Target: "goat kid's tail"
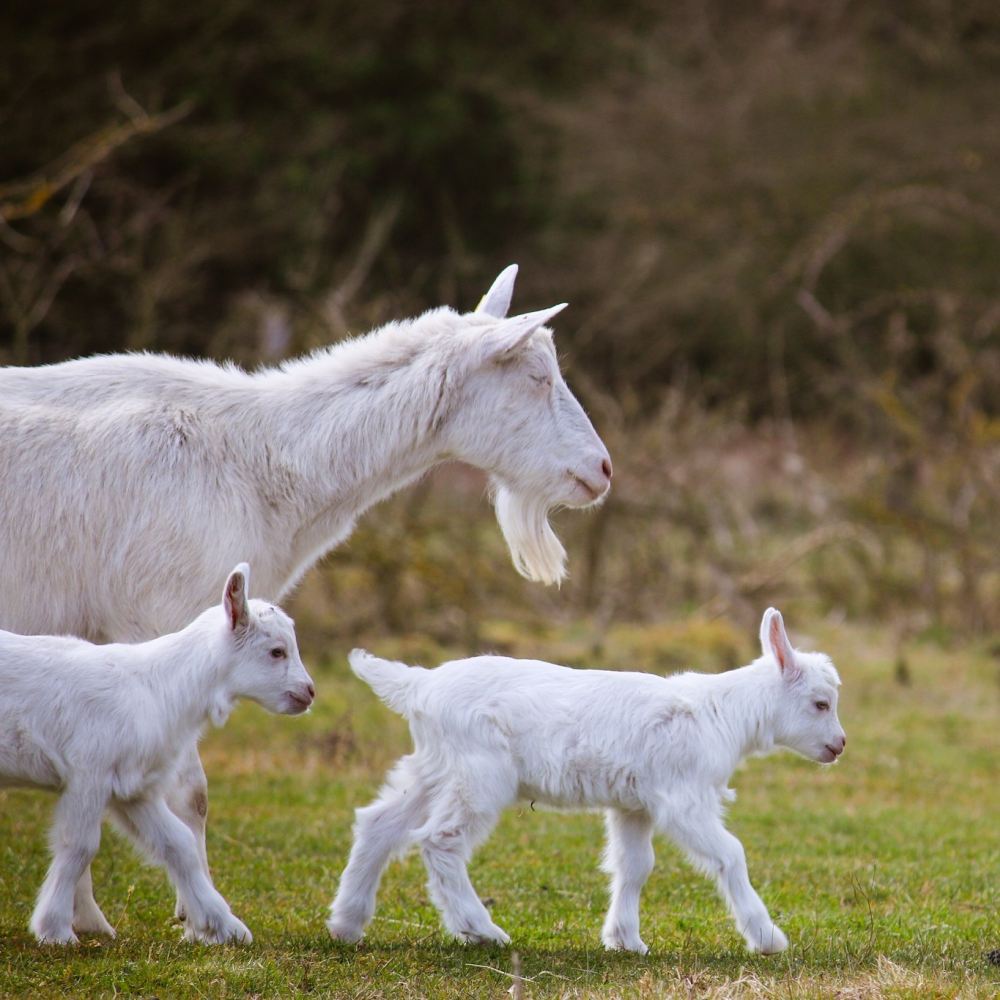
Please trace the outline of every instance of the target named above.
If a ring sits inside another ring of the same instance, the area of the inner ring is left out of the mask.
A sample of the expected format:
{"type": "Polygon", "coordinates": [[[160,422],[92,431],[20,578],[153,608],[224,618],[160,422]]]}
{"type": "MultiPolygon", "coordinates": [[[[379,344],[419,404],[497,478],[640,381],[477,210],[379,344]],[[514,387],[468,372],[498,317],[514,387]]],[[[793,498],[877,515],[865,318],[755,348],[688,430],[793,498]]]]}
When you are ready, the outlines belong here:
{"type": "Polygon", "coordinates": [[[387,706],[402,715],[407,715],[409,693],[415,681],[425,672],[423,668],[409,666],[401,662],[382,659],[363,649],[353,649],[347,657],[354,674],[367,683],[387,706]]]}

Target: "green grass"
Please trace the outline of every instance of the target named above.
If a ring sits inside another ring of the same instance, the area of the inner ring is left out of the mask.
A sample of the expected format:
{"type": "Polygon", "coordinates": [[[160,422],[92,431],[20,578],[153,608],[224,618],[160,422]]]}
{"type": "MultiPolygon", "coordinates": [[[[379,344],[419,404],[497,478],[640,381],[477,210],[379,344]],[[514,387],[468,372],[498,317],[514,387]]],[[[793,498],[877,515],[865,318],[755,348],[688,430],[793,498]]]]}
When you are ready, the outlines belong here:
{"type": "MultiPolygon", "coordinates": [[[[327,937],[322,923],[349,846],[352,809],[370,798],[388,764],[409,745],[404,725],[348,673],[340,657],[315,670],[321,699],[305,720],[272,719],[254,706],[241,707],[225,730],[209,733],[203,745],[212,788],[210,851],[217,884],[256,936],[250,948],[210,948],[183,944],[172,921],[173,895],[160,871],[143,866],[117,836],[109,832],[94,867],[98,899],[120,935],[113,943],[91,938],[71,951],[37,947],[26,930],[34,896],[46,869],[45,829],[54,799],[40,793],[0,792],[0,994],[7,996],[275,996],[440,997],[505,996],[518,969],[524,996],[989,997],[1000,989],[1000,969],[986,963],[985,952],[999,947],[998,752],[1000,665],[987,648],[916,645],[907,650],[911,683],[904,687],[893,679],[894,652],[871,631],[816,628],[815,646],[833,651],[844,680],[841,716],[849,735],[848,751],[840,765],[825,770],[787,755],[752,761],[733,778],[739,797],[730,812],[730,827],[746,845],[752,880],[792,943],[788,953],[771,959],[749,956],[708,881],[692,871],[668,842],[657,841],[657,865],[643,897],[642,915],[649,956],[606,955],[598,940],[606,894],[599,868],[601,817],[513,809],[474,860],[472,880],[513,940],[513,951],[465,947],[446,939],[426,895],[419,859],[411,856],[387,870],[375,920],[360,948],[335,945],[327,937]]],[[[372,642],[379,650],[406,654],[407,642],[372,642]]]]}

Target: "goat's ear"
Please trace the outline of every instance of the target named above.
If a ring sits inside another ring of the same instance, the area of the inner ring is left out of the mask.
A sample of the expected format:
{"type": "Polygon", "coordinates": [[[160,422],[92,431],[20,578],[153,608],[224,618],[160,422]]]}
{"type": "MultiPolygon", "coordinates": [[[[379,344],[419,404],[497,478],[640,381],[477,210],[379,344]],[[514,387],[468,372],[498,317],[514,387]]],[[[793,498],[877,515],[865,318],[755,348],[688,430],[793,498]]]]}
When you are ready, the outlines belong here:
{"type": "Polygon", "coordinates": [[[518,272],[518,264],[511,264],[502,271],[482,298],[476,308],[475,312],[500,319],[505,318],[511,303],[515,280],[518,272]]]}
{"type": "Polygon", "coordinates": [[[764,654],[772,656],[776,662],[784,678],[789,681],[795,680],[800,674],[793,649],[788,639],[780,611],[770,607],[764,614],[761,625],[760,638],[764,654]]]}
{"type": "Polygon", "coordinates": [[[549,308],[505,319],[484,334],[482,345],[486,360],[495,361],[502,361],[513,357],[524,348],[528,341],[535,332],[566,307],[566,302],[549,308]]]}
{"type": "Polygon", "coordinates": [[[248,596],[249,566],[244,562],[235,567],[228,577],[223,594],[223,606],[231,627],[234,631],[247,625],[249,621],[248,596]]]}

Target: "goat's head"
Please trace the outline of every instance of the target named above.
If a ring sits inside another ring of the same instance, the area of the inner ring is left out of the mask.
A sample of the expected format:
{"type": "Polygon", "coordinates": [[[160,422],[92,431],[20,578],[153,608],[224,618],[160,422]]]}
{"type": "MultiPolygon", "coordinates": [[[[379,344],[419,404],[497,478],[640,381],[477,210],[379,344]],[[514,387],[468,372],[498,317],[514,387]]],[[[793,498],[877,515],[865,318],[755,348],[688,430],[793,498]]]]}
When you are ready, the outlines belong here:
{"type": "Polygon", "coordinates": [[[556,584],[564,577],[565,551],[548,523],[548,512],[559,507],[587,507],[602,500],[610,487],[612,469],[608,451],[561,375],[551,333],[544,325],[565,307],[560,305],[542,311],[506,318],[517,270],[513,264],[500,274],[474,313],[464,316],[473,364],[464,385],[465,412],[473,415],[453,425],[457,454],[490,472],[497,518],[518,571],[529,579],[556,584]]]}
{"type": "Polygon", "coordinates": [[[817,762],[828,764],[836,760],[846,747],[846,735],[837,716],[839,676],[830,659],[822,653],[796,651],[789,642],[780,612],[770,607],[764,614],[761,626],[761,640],[764,656],[773,661],[780,674],[780,684],[775,717],[775,742],[817,762]]]}
{"type": "Polygon", "coordinates": [[[224,589],[222,605],[229,634],[228,638],[235,646],[234,666],[231,679],[232,698],[247,697],[272,712],[294,715],[307,711],[315,696],[315,687],[300,658],[293,622],[281,609],[264,601],[248,599],[249,566],[242,562],[229,575],[224,589]]]}

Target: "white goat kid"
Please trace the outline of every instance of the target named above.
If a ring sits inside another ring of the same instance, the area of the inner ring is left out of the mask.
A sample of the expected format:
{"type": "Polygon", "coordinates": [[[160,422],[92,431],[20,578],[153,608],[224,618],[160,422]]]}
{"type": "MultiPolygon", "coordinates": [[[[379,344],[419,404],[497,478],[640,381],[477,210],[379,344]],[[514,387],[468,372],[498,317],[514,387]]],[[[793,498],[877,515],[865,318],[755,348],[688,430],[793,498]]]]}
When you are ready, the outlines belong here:
{"type": "Polygon", "coordinates": [[[0,634],[0,784],[55,789],[60,794],[50,838],[54,858],[39,895],[29,927],[40,942],[66,944],[77,942],[74,930],[115,934],[87,891],[83,900],[77,887],[99,846],[102,820],[107,811],[146,856],[166,868],[186,912],[185,938],[213,943],[251,941],[251,935],[204,873],[193,834],[167,807],[163,794],[189,743],[195,740],[209,721],[222,726],[238,698],[249,698],[274,713],[299,714],[308,709],[316,691],[299,657],[293,624],[281,610],[265,602],[247,599],[248,567],[243,563],[229,575],[221,606],[210,607],[182,631],[140,644],[95,645],[79,638],[0,634]]]}
{"type": "Polygon", "coordinates": [[[653,866],[652,834],[655,828],[675,841],[697,867],[713,875],[750,950],[770,953],[782,951],[788,943],[749,882],[742,844],[723,827],[723,803],[733,797],[726,783],[742,758],[784,747],[824,764],[836,760],[847,742],[837,716],[838,674],[826,655],[795,651],[789,644],[779,612],[769,608],[761,625],[763,656],[748,666],[718,675],[687,673],[665,678],[649,674],[574,669],[489,655],[447,663],[434,670],[407,667],[355,649],[350,666],[388,705],[408,718],[416,749],[397,764],[374,803],[357,811],[354,844],[326,925],[333,939],[357,941],[373,914],[379,878],[390,857],[416,842],[428,872],[429,890],[448,930],[465,941],[510,943],[508,935],[494,923],[470,883],[466,867],[475,846],[488,835],[502,810],[520,797],[568,808],[606,808],[607,840],[604,865],[611,877],[611,902],[602,934],[606,948],[647,952],[639,933],[639,896],[653,866]]]}
{"type": "MultiPolygon", "coordinates": [[[[560,375],[551,335],[544,326],[563,306],[504,319],[518,270],[512,265],[498,277],[475,313],[462,315],[444,307],[280,366],[249,374],[235,367],[147,354],[95,357],[34,369],[0,368],[0,628],[30,634],[71,634],[94,640],[134,642],[179,629],[212,601],[230,568],[243,557],[254,566],[257,592],[277,602],[323,554],[347,537],[361,513],[445,460],[460,459],[490,473],[498,518],[518,570],[548,584],[564,576],[564,552],[545,515],[553,506],[586,507],[606,494],[612,473],[607,451],[560,375]]],[[[193,742],[167,803],[196,833],[206,876],[205,833],[208,785],[193,742]]],[[[89,895],[87,872],[80,893],[89,895]]]]}

